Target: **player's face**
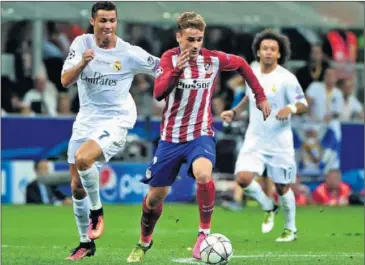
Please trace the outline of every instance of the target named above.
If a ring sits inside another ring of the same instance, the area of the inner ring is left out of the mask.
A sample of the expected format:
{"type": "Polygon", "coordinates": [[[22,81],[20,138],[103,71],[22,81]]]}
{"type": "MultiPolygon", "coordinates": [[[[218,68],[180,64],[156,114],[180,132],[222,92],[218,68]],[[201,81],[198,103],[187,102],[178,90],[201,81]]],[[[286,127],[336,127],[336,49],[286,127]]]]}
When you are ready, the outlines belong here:
{"type": "Polygon", "coordinates": [[[177,33],[176,36],[178,42],[181,50],[183,51],[187,49],[190,51],[190,57],[191,59],[196,58],[199,54],[199,52],[203,44],[204,35],[204,31],[198,30],[200,29],[191,28],[187,28],[177,33]]]}
{"type": "Polygon", "coordinates": [[[115,10],[108,11],[106,10],[98,10],[96,14],[95,19],[91,18],[90,22],[94,27],[94,33],[96,37],[101,39],[101,41],[111,41],[115,34],[117,26],[117,15],[115,10]]]}
{"type": "Polygon", "coordinates": [[[260,48],[258,52],[258,55],[260,59],[260,62],[264,64],[264,65],[271,66],[277,64],[279,57],[280,59],[279,45],[277,41],[269,39],[264,39],[266,40],[261,41],[260,48]]]}

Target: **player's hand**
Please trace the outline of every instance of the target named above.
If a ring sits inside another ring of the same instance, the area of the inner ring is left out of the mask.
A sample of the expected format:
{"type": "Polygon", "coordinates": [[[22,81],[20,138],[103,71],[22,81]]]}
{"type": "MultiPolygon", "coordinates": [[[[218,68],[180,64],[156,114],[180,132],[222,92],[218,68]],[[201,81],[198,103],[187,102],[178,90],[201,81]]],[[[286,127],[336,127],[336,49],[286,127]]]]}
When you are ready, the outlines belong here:
{"type": "Polygon", "coordinates": [[[265,121],[266,120],[268,116],[269,116],[271,112],[271,108],[269,103],[266,99],[265,101],[263,101],[257,104],[257,108],[263,113],[263,117],[265,121]]]}
{"type": "Polygon", "coordinates": [[[83,54],[82,59],[82,64],[85,66],[91,61],[94,59],[95,54],[94,50],[90,49],[86,49],[83,54]]]}
{"type": "Polygon", "coordinates": [[[180,70],[184,69],[188,64],[189,63],[187,63],[190,58],[190,54],[189,56],[190,51],[187,49],[183,51],[178,57],[176,67],[180,70]]]}
{"type": "Polygon", "coordinates": [[[291,109],[288,107],[284,107],[284,108],[280,110],[276,116],[276,119],[280,121],[283,121],[288,119],[291,114],[291,109]]]}
{"type": "Polygon", "coordinates": [[[234,112],[231,110],[225,110],[227,111],[223,111],[220,115],[221,119],[225,122],[229,124],[231,123],[234,117],[234,112]]]}

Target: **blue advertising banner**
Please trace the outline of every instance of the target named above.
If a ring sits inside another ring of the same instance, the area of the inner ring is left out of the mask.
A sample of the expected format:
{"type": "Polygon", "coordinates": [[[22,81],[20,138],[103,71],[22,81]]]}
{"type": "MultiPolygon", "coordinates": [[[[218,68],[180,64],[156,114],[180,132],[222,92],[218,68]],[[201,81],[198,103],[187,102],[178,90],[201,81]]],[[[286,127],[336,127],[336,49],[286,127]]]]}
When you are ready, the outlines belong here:
{"type": "MultiPolygon", "coordinates": [[[[148,164],[140,163],[116,163],[112,162],[103,167],[100,172],[100,189],[101,199],[103,203],[141,203],[148,190],[148,185],[140,182],[145,174],[148,164]]],[[[170,202],[191,202],[195,194],[195,180],[185,175],[182,167],[182,172],[180,172],[175,182],[172,186],[166,200],[170,202]]],[[[68,163],[55,162],[55,170],[68,170],[68,163]]],[[[69,185],[63,185],[61,188],[62,191],[71,196],[71,191],[69,185]]]]}
{"type": "MultiPolygon", "coordinates": [[[[72,129],[73,119],[69,118],[55,118],[57,119],[45,118],[2,117],[2,159],[6,160],[19,159],[30,159],[35,160],[55,156],[66,150],[72,129]]],[[[364,169],[364,124],[342,124],[342,140],[334,142],[333,133],[329,132],[326,137],[319,139],[321,145],[329,148],[324,148],[335,152],[340,152],[340,166],[343,171],[354,169],[364,169]]],[[[150,122],[139,120],[130,132],[131,134],[135,134],[144,139],[149,140],[154,140],[158,138],[160,131],[160,123],[157,119],[150,122]]],[[[295,135],[294,139],[297,150],[303,147],[305,140],[294,130],[295,135]]],[[[307,152],[308,157],[307,162],[311,160],[316,160],[315,149],[313,145],[313,152],[307,152]]],[[[222,129],[222,122],[216,120],[213,125],[218,132],[222,129]]],[[[308,141],[307,147],[311,146],[308,141]]]]}
{"type": "Polygon", "coordinates": [[[7,203],[11,202],[12,193],[11,192],[11,175],[12,177],[11,163],[7,161],[2,161],[1,166],[1,202],[3,203],[7,203]]]}

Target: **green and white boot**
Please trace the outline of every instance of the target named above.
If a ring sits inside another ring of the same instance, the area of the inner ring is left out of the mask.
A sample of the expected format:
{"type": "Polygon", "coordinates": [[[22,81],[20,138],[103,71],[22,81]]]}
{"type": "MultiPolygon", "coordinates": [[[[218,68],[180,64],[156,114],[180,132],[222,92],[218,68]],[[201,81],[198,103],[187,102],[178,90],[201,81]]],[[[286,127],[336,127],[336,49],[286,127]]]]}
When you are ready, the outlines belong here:
{"type": "Polygon", "coordinates": [[[280,236],[280,237],[276,239],[276,242],[288,242],[295,241],[297,238],[297,232],[294,232],[288,229],[284,229],[284,230],[280,236]]]}
{"type": "Polygon", "coordinates": [[[274,207],[272,210],[268,211],[266,211],[264,215],[264,219],[262,225],[262,233],[267,233],[271,232],[274,226],[274,222],[275,216],[278,212],[279,211],[279,207],[278,205],[274,205],[274,207]]]}
{"type": "Polygon", "coordinates": [[[130,254],[127,259],[127,263],[138,263],[142,262],[145,255],[148,250],[152,247],[153,241],[151,241],[150,245],[145,247],[143,246],[139,243],[138,242],[135,248],[134,248],[130,254]]]}

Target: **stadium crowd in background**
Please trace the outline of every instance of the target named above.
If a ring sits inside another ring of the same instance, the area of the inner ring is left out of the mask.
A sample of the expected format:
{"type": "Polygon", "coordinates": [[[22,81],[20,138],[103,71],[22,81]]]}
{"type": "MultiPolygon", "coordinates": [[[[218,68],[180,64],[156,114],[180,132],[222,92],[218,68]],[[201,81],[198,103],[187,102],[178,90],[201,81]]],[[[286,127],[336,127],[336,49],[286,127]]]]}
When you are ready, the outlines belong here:
{"type": "MultiPolygon", "coordinates": [[[[32,30],[30,21],[4,23],[1,46],[2,54],[8,54],[14,58],[14,69],[3,71],[1,78],[1,115],[18,114],[29,116],[40,115],[53,116],[74,116],[78,112],[79,106],[76,86],[66,89],[62,86],[59,76],[70,45],[75,37],[84,33],[86,29],[76,24],[58,23],[52,20],[44,24],[44,39],[42,45],[43,63],[32,77],[32,30]],[[10,77],[9,71],[13,71],[15,78],[10,77]]],[[[323,37],[321,43],[314,43],[306,49],[297,49],[294,44],[299,40],[292,41],[294,60],[300,60],[305,62],[304,66],[292,70],[296,75],[303,89],[307,96],[318,97],[319,90],[322,89],[322,101],[310,104],[310,116],[318,119],[323,123],[328,122],[333,118],[343,121],[364,121],[363,82],[358,82],[355,74],[342,76],[331,71],[331,53],[327,39],[323,37]],[[321,110],[323,100],[331,101],[334,97],[339,104],[335,104],[337,108],[334,117],[327,107],[321,110]]],[[[203,45],[209,49],[221,50],[228,53],[238,54],[246,59],[253,66],[255,62],[252,53],[251,46],[255,33],[263,29],[259,28],[254,32],[243,32],[232,28],[217,26],[208,27],[203,45]]],[[[176,46],[175,32],[174,28],[164,28],[147,25],[131,24],[126,24],[124,39],[132,44],[137,45],[154,55],[160,57],[163,51],[176,46]]],[[[224,110],[232,108],[245,96],[245,82],[240,75],[229,73],[223,73],[217,77],[212,103],[213,114],[217,116],[224,110]]],[[[131,93],[136,102],[138,115],[142,117],[161,117],[162,111],[165,105],[164,100],[159,102],[153,98],[153,79],[146,75],[141,74],[136,76],[132,84],[131,93]]],[[[293,188],[298,205],[307,205],[313,202],[327,204],[325,199],[318,199],[322,193],[317,191],[311,195],[306,186],[300,183],[300,176],[293,188]]],[[[332,170],[326,177],[326,181],[320,189],[324,190],[327,186],[328,175],[335,174],[332,170]]]]}
{"type": "MultiPolygon", "coordinates": [[[[71,103],[71,111],[65,111],[69,114],[75,115],[79,109],[79,104],[75,88],[67,89],[63,88],[59,78],[59,74],[69,46],[73,39],[78,35],[87,31],[81,27],[73,24],[57,23],[49,20],[44,27],[44,40],[42,44],[43,66],[37,70],[37,75],[32,77],[32,36],[31,23],[26,21],[5,24],[2,45],[2,52],[14,56],[15,80],[11,80],[7,74],[2,74],[2,107],[3,113],[20,113],[26,115],[32,115],[37,114],[54,116],[66,114],[57,111],[59,105],[65,101],[65,96],[59,97],[59,93],[68,93],[71,103]],[[31,90],[30,94],[26,95],[31,90]]],[[[292,45],[294,59],[306,61],[304,66],[293,70],[305,92],[312,82],[323,83],[326,70],[330,64],[331,54],[326,38],[323,38],[323,43],[314,43],[306,49],[298,50],[292,45]]],[[[254,62],[251,49],[252,41],[255,33],[241,32],[227,27],[213,26],[207,29],[204,46],[209,49],[214,49],[241,55],[250,63],[254,62]]],[[[135,24],[127,24],[124,39],[143,48],[156,56],[161,56],[162,51],[176,46],[173,29],[166,29],[150,26],[135,24]]],[[[222,110],[228,109],[244,95],[244,80],[238,80],[236,75],[229,73],[223,73],[217,79],[216,89],[213,98],[212,108],[215,116],[219,115],[222,110]]],[[[357,99],[363,89],[362,85],[353,77],[345,76],[346,78],[338,79],[339,83],[334,85],[340,90],[341,97],[346,101],[343,107],[344,114],[340,116],[342,121],[357,120],[363,120],[363,103],[361,98],[357,99]]],[[[152,96],[153,80],[144,74],[134,80],[131,91],[136,101],[139,116],[160,116],[165,103],[155,101],[152,96]]],[[[293,40],[294,44],[299,40],[293,40]]]]}

